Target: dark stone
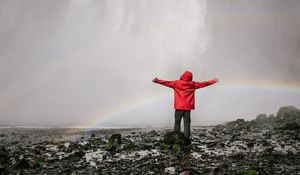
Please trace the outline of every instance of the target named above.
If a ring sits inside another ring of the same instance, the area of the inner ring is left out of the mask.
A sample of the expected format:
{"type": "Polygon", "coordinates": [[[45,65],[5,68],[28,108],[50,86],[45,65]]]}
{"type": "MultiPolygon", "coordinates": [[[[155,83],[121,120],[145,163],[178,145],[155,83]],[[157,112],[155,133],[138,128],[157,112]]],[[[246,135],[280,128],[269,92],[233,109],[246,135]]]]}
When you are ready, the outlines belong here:
{"type": "Polygon", "coordinates": [[[285,107],[281,107],[278,111],[276,115],[277,118],[285,118],[296,117],[300,117],[300,109],[297,108],[293,106],[283,106],[285,107]]]}
{"type": "Polygon", "coordinates": [[[6,174],[6,169],[0,165],[0,174],[6,174]]]}
{"type": "Polygon", "coordinates": [[[285,106],[280,108],[276,115],[276,121],[279,126],[283,126],[288,123],[296,123],[300,124],[300,109],[297,108],[293,106],[285,106]]]}
{"type": "Polygon", "coordinates": [[[86,154],[84,152],[80,150],[80,151],[75,152],[74,155],[75,156],[79,158],[81,158],[86,154]]]}
{"type": "Polygon", "coordinates": [[[151,130],[148,134],[152,136],[157,136],[160,135],[156,132],[158,131],[152,130],[151,130]]]}
{"type": "Polygon", "coordinates": [[[106,150],[110,151],[113,154],[117,153],[116,152],[120,147],[122,143],[121,136],[121,134],[113,134],[109,139],[107,144],[106,145],[106,150]]]}
{"type": "Polygon", "coordinates": [[[167,132],[164,136],[163,142],[168,145],[179,144],[183,145],[184,135],[183,133],[179,132],[167,132]]]}
{"type": "Polygon", "coordinates": [[[229,122],[226,125],[226,133],[229,133],[235,131],[246,130],[250,130],[252,125],[254,125],[253,123],[255,122],[248,122],[243,119],[237,119],[237,120],[229,122]]]}
{"type": "Polygon", "coordinates": [[[217,142],[209,142],[206,144],[208,148],[216,147],[218,144],[217,142]]]}
{"type": "Polygon", "coordinates": [[[22,159],[16,164],[16,168],[19,169],[26,169],[30,167],[30,165],[28,161],[24,158],[22,159]]]}
{"type": "Polygon", "coordinates": [[[221,168],[220,167],[216,167],[213,169],[213,173],[216,174],[220,173],[221,172],[221,168]]]}
{"type": "Polygon", "coordinates": [[[122,144],[121,138],[121,134],[114,134],[109,138],[109,142],[117,143],[118,144],[122,144]]]}
{"type": "Polygon", "coordinates": [[[296,123],[288,123],[284,124],[281,128],[280,126],[278,129],[283,130],[300,130],[300,124],[296,123]]]}
{"type": "Polygon", "coordinates": [[[222,148],[225,148],[226,144],[222,142],[220,144],[219,142],[219,146],[222,148]]]}
{"type": "Polygon", "coordinates": [[[190,139],[185,137],[183,133],[179,132],[177,132],[171,131],[173,132],[168,132],[164,135],[163,142],[168,148],[175,152],[182,150],[186,151],[190,150],[191,145],[191,141],[190,139]]]}
{"type": "Polygon", "coordinates": [[[247,143],[247,147],[249,148],[253,148],[255,143],[255,141],[250,141],[248,142],[247,143]]]}
{"type": "Polygon", "coordinates": [[[6,134],[0,134],[0,137],[8,137],[8,135],[6,134]]]}
{"type": "Polygon", "coordinates": [[[238,153],[236,154],[230,155],[230,157],[237,160],[241,160],[244,159],[245,155],[242,153],[238,153]]]}
{"type": "Polygon", "coordinates": [[[3,145],[0,149],[0,164],[4,164],[7,163],[10,156],[9,157],[9,152],[6,150],[4,146],[3,145]]]}
{"type": "MultiPolygon", "coordinates": [[[[133,142],[129,141],[126,143],[124,143],[122,150],[127,151],[133,151],[137,149],[138,148],[133,142]]],[[[147,146],[146,144],[145,146],[147,146]]]]}
{"type": "Polygon", "coordinates": [[[46,151],[46,147],[41,145],[37,145],[35,148],[35,150],[44,151],[46,151]]]}

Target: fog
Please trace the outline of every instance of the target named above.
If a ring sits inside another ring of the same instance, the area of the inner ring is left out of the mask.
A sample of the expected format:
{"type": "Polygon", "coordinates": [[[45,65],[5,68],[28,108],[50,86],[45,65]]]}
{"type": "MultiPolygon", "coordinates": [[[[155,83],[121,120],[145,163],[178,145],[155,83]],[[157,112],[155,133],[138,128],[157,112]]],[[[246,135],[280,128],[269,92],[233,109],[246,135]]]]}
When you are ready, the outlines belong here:
{"type": "Polygon", "coordinates": [[[192,125],[212,125],[239,118],[252,119],[260,113],[275,114],[280,106],[291,105],[300,106],[300,1],[294,0],[245,0],[226,1],[222,0],[190,0],[186,1],[176,0],[79,0],[41,1],[1,0],[0,6],[0,125],[59,126],[134,126],[173,126],[174,111],[173,106],[173,90],[153,83],[152,78],[157,77],[167,80],[176,80],[186,69],[193,72],[195,82],[216,78],[220,79],[219,83],[197,91],[196,96],[196,109],[191,113],[192,125]]]}

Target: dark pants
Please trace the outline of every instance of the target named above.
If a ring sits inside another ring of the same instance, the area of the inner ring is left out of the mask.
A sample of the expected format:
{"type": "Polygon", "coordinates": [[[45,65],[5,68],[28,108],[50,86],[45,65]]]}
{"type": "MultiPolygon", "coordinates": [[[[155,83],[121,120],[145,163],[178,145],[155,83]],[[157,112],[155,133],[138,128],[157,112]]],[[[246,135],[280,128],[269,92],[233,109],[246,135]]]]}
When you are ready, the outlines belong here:
{"type": "Polygon", "coordinates": [[[192,111],[188,110],[175,110],[175,118],[174,131],[180,131],[180,127],[182,116],[184,120],[184,133],[185,137],[189,138],[190,136],[190,122],[191,124],[190,113],[192,111]]]}

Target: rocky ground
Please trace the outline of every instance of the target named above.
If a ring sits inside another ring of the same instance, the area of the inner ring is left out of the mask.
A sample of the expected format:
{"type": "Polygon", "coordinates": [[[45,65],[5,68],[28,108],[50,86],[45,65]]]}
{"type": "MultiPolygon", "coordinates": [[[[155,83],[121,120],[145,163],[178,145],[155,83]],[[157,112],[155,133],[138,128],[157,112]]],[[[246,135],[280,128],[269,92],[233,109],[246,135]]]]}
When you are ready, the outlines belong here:
{"type": "Polygon", "coordinates": [[[194,174],[284,174],[289,175],[300,174],[300,126],[297,120],[300,116],[297,108],[286,107],[280,109],[276,116],[259,115],[255,120],[247,121],[241,119],[213,127],[193,127],[191,144],[179,139],[183,139],[179,133],[172,134],[167,128],[143,129],[103,129],[93,130],[67,129],[37,129],[15,128],[0,128],[0,174],[117,174],[179,174],[183,175],[194,174]]]}

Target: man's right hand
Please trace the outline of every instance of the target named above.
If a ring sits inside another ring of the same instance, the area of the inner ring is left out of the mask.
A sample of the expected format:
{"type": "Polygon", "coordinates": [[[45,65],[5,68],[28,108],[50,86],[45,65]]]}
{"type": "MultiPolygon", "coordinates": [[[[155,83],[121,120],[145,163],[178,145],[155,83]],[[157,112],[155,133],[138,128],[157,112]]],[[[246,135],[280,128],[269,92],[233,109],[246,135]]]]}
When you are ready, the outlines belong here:
{"type": "Polygon", "coordinates": [[[217,78],[212,79],[217,83],[218,81],[219,83],[219,79],[217,78]]]}

